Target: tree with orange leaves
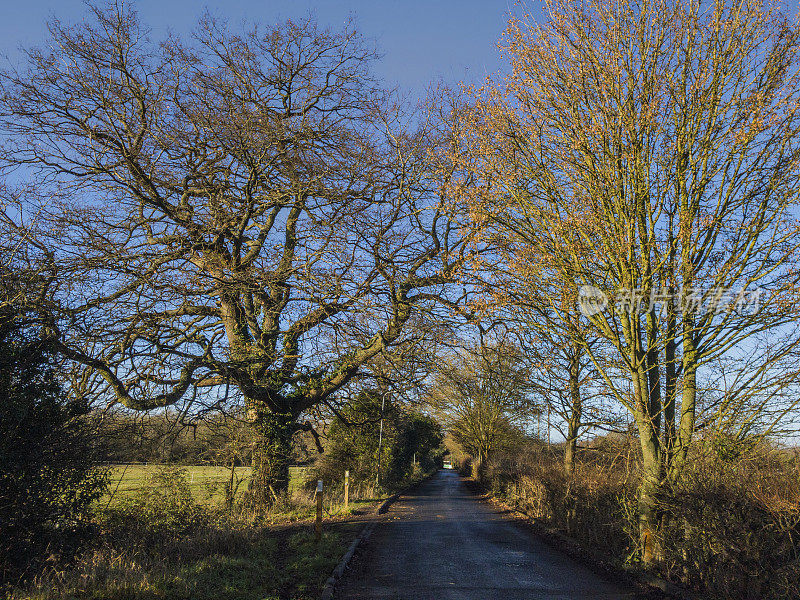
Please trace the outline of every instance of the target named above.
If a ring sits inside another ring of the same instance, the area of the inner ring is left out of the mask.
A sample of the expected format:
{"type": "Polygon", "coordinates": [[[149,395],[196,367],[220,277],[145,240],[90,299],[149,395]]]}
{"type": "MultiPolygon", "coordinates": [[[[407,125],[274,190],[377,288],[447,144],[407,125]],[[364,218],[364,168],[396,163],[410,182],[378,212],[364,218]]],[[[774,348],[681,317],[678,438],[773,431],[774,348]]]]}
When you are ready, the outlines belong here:
{"type": "MultiPolygon", "coordinates": [[[[798,84],[799,28],[778,10],[750,0],[708,2],[664,0],[547,1],[545,22],[511,20],[503,44],[514,70],[500,86],[492,82],[474,94],[475,106],[462,125],[469,166],[480,181],[465,198],[473,215],[495,239],[504,238],[522,282],[535,273],[539,298],[566,327],[575,317],[562,303],[565,292],[585,297],[576,301],[588,318],[576,335],[619,402],[631,412],[638,426],[643,462],[638,508],[641,559],[647,565],[659,560],[660,497],[668,481],[679,479],[698,423],[698,374],[721,358],[738,361],[738,376],[711,401],[720,414],[748,413],[744,421],[769,431],[770,402],[781,396],[798,372],[792,358],[797,349],[796,260],[800,238],[795,217],[800,179],[800,95],[798,84]],[[599,336],[613,346],[629,377],[623,384],[598,360],[590,340],[599,336]]],[[[785,402],[775,409],[784,414],[792,405],[785,402]]]]}

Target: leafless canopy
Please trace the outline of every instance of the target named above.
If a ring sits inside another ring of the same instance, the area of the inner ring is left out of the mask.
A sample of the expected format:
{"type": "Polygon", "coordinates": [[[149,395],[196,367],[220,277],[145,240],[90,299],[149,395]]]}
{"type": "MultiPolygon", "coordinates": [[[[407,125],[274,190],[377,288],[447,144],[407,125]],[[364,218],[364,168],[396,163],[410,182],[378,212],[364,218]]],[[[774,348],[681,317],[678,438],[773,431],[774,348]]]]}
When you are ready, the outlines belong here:
{"type": "Polygon", "coordinates": [[[155,45],[131,9],[117,6],[93,9],[94,24],[69,27],[53,21],[49,48],[28,51],[28,70],[3,72],[0,109],[5,179],[24,187],[26,202],[43,207],[33,230],[23,232],[51,248],[58,275],[48,293],[58,301],[63,354],[84,369],[84,384],[105,386],[117,400],[134,409],[150,409],[205,395],[214,398],[228,386],[239,390],[256,409],[292,417],[328,400],[356,376],[370,359],[402,345],[419,309],[442,295],[466,254],[464,231],[453,222],[437,186],[450,168],[436,155],[443,138],[440,125],[404,113],[369,75],[375,51],[349,26],[337,33],[322,29],[310,19],[236,34],[212,18],[203,17],[191,41],[173,37],[155,45]]]}

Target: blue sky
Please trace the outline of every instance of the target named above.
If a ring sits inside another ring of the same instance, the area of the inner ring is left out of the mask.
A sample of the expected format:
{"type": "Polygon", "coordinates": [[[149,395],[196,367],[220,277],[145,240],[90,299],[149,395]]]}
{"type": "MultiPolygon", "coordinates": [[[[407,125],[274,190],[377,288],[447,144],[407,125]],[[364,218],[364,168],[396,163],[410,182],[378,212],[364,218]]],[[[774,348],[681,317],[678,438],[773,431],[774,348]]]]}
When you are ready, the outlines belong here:
{"type": "MultiPolygon", "coordinates": [[[[136,7],[142,21],[152,28],[154,39],[161,39],[169,27],[177,33],[189,32],[206,6],[213,14],[226,17],[234,27],[243,20],[268,24],[313,13],[321,24],[340,27],[352,14],[363,34],[377,41],[385,56],[375,67],[375,72],[390,85],[397,85],[414,95],[421,95],[429,83],[442,79],[450,84],[460,81],[479,82],[488,74],[504,70],[504,63],[496,47],[510,12],[520,13],[521,9],[510,0],[315,0],[210,0],[203,2],[188,0],[137,0],[131,3],[136,7]]],[[[0,22],[0,52],[14,64],[20,59],[18,47],[41,44],[47,41],[46,21],[53,15],[69,24],[82,20],[88,13],[82,0],[24,0],[14,4],[15,8],[3,10],[0,22]]],[[[1,0],[8,7],[12,0],[1,0]]],[[[9,64],[3,59],[3,68],[9,64]]]]}

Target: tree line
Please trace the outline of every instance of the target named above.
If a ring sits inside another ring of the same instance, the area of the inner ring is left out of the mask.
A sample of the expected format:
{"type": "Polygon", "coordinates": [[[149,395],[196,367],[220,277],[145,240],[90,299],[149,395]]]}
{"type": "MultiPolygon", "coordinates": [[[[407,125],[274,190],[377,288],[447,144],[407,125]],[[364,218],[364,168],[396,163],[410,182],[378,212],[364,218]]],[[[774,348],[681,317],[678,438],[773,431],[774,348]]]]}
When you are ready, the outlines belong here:
{"type": "MultiPolygon", "coordinates": [[[[156,44],[129,5],[92,6],[92,20],[72,28],[53,20],[49,47],[28,49],[23,64],[0,73],[3,269],[19,281],[3,298],[2,308],[18,320],[33,310],[42,316],[40,333],[59,360],[61,386],[73,401],[144,411],[172,407],[181,414],[209,415],[234,408],[252,439],[253,492],[266,506],[287,489],[293,441],[300,434],[321,449],[327,433],[352,421],[355,406],[370,412],[371,393],[388,385],[441,420],[473,458],[477,476],[503,431],[530,433],[530,423],[547,409],[564,423],[564,472],[574,473],[579,440],[590,429],[620,430],[633,421],[641,463],[636,512],[637,554],[646,567],[662,562],[665,519],[662,497],[688,474],[693,449],[712,433],[737,440],[786,434],[797,413],[798,158],[799,152],[798,25],[777,8],[749,1],[616,0],[610,3],[549,0],[544,19],[512,18],[501,42],[512,72],[478,87],[434,90],[422,106],[411,106],[379,84],[369,68],[379,54],[350,24],[335,32],[309,19],[237,30],[206,14],[191,39],[173,35],[156,44]]],[[[437,437],[420,414],[414,434],[437,437]]],[[[335,452],[351,451],[365,440],[352,439],[335,452]]]]}

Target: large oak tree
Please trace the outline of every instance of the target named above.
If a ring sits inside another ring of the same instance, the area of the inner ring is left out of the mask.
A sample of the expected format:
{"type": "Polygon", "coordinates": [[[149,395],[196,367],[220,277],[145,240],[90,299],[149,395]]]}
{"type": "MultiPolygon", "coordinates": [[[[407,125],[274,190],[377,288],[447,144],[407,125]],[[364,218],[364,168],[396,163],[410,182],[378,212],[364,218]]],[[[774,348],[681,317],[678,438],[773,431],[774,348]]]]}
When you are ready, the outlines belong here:
{"type": "Polygon", "coordinates": [[[79,369],[83,393],[104,394],[132,409],[143,410],[200,400],[210,404],[237,389],[263,442],[254,462],[258,495],[265,501],[286,487],[292,433],[309,425],[300,416],[329,401],[358,377],[371,360],[405,344],[410,327],[443,295],[466,256],[464,230],[453,221],[438,186],[451,168],[436,158],[444,129],[433,120],[411,117],[369,75],[376,51],[348,25],[338,33],[321,28],[311,19],[237,32],[206,16],[188,41],[172,36],[156,44],[131,9],[118,5],[93,9],[93,22],[71,27],[52,21],[48,48],[27,51],[27,66],[1,74],[0,107],[4,172],[39,214],[35,229],[24,233],[50,249],[56,274],[47,295],[57,306],[60,351],[79,369]]]}

